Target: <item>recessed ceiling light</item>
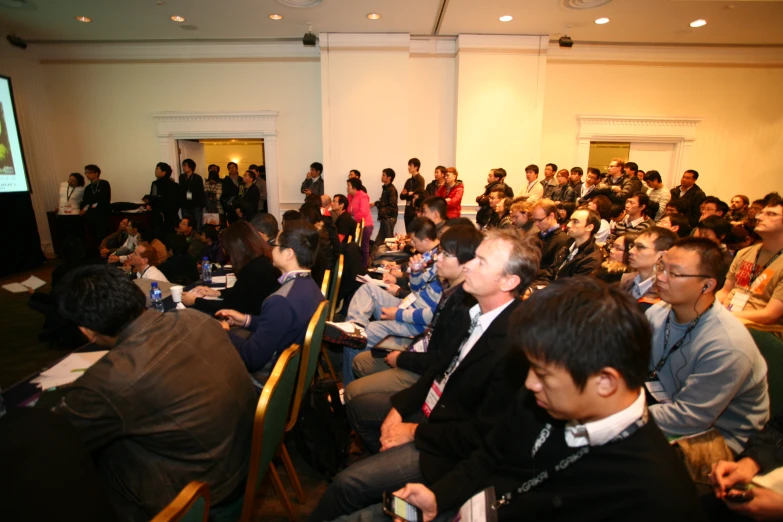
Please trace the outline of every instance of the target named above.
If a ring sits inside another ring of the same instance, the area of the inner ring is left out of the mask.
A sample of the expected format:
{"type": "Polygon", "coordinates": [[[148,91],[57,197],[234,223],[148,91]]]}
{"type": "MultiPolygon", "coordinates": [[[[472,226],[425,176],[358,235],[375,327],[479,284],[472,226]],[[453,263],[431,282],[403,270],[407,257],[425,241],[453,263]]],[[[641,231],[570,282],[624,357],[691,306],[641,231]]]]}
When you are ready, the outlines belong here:
{"type": "Polygon", "coordinates": [[[690,23],[690,27],[696,28],[704,26],[707,24],[706,20],[700,19],[699,19],[690,23]]]}
{"type": "Polygon", "coordinates": [[[270,13],[269,18],[276,21],[284,19],[283,18],[283,16],[278,14],[271,14],[270,13]]]}
{"type": "Polygon", "coordinates": [[[185,18],[181,16],[177,15],[173,15],[175,16],[171,16],[171,20],[175,22],[180,23],[185,22],[185,18]]]}
{"type": "Polygon", "coordinates": [[[368,15],[367,13],[367,18],[371,20],[377,20],[381,18],[381,15],[377,13],[369,13],[368,15]]]}
{"type": "Polygon", "coordinates": [[[595,20],[595,23],[601,25],[606,24],[610,22],[610,19],[606,17],[602,17],[595,20]]]}
{"type": "Polygon", "coordinates": [[[509,15],[505,15],[498,18],[502,22],[508,22],[514,19],[513,18],[513,17],[509,15]]]}
{"type": "Polygon", "coordinates": [[[76,16],[75,19],[80,22],[85,23],[90,23],[92,22],[91,18],[84,16],[76,16]]]}

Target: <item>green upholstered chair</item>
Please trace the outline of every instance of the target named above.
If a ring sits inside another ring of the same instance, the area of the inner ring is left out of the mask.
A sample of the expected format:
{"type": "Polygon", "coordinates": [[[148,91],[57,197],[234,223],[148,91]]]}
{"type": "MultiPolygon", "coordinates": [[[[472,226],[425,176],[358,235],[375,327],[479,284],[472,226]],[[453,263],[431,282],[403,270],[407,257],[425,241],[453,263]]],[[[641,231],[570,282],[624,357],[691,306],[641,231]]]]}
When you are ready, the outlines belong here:
{"type": "Polygon", "coordinates": [[[767,377],[769,389],[770,407],[770,417],[774,416],[783,409],[783,341],[772,332],[757,328],[752,324],[746,324],[760,352],[767,362],[768,372],[767,377]]]}
{"type": "Polygon", "coordinates": [[[207,522],[209,507],[209,489],[207,483],[196,481],[191,481],[177,496],[174,500],[152,519],[152,522],[207,522]]]}

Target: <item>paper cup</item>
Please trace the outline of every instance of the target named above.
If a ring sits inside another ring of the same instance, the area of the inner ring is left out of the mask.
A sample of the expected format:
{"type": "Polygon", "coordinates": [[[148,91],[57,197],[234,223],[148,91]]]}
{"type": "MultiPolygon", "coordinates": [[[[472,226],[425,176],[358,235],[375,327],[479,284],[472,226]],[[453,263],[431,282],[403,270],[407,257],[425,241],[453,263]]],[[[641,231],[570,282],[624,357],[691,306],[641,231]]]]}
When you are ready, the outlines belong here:
{"type": "Polygon", "coordinates": [[[172,298],[175,303],[179,303],[181,302],[182,294],[184,287],[182,286],[171,286],[170,291],[172,298]]]}

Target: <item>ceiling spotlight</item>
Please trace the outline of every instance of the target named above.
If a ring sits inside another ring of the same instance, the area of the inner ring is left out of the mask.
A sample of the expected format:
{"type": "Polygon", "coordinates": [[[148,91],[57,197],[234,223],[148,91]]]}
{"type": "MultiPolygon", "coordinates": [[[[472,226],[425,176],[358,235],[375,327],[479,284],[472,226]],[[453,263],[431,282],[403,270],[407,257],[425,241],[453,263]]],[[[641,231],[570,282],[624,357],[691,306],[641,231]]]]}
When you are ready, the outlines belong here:
{"type": "Polygon", "coordinates": [[[175,22],[180,23],[185,22],[185,18],[181,16],[177,15],[173,15],[175,16],[171,16],[171,20],[175,22]]]}
{"type": "Polygon", "coordinates": [[[76,16],[75,19],[80,22],[85,23],[90,23],[92,22],[91,18],[84,16],[76,16]]]}
{"type": "Polygon", "coordinates": [[[377,13],[369,13],[368,15],[367,13],[367,18],[371,20],[377,20],[381,18],[381,15],[377,13]]]}
{"type": "Polygon", "coordinates": [[[508,22],[514,19],[513,18],[513,17],[509,15],[505,15],[498,18],[502,22],[508,22]]]}
{"type": "Polygon", "coordinates": [[[601,25],[606,24],[610,22],[610,19],[606,17],[602,17],[595,20],[595,23],[601,25]]]}
{"type": "Polygon", "coordinates": [[[699,19],[690,23],[690,27],[695,28],[701,27],[706,25],[707,24],[706,20],[700,19],[699,19]]]}
{"type": "Polygon", "coordinates": [[[271,14],[270,13],[269,18],[276,21],[284,19],[283,18],[283,16],[278,14],[271,14]]]}

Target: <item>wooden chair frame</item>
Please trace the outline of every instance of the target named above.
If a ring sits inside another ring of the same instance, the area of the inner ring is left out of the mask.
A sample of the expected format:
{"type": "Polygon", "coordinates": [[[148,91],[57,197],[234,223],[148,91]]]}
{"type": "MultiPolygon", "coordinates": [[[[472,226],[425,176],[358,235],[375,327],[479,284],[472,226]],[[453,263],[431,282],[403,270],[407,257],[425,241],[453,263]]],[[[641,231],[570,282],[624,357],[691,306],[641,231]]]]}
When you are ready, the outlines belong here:
{"type": "Polygon", "coordinates": [[[331,269],[326,269],[324,273],[321,289],[321,293],[328,299],[330,285],[331,273],[331,269]]]}
{"type": "Polygon", "coordinates": [[[209,513],[210,498],[208,485],[204,482],[196,481],[190,481],[181,491],[167,506],[152,519],[152,522],[176,522],[182,519],[189,511],[193,505],[199,498],[203,497],[205,501],[203,522],[207,522],[209,513]]]}
{"type": "Polygon", "coordinates": [[[362,238],[363,232],[365,225],[365,220],[366,219],[362,218],[360,223],[357,224],[355,239],[355,242],[360,245],[362,244],[362,238]]]}

